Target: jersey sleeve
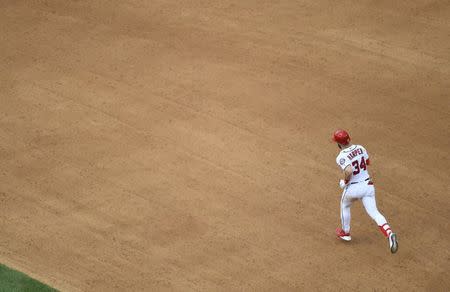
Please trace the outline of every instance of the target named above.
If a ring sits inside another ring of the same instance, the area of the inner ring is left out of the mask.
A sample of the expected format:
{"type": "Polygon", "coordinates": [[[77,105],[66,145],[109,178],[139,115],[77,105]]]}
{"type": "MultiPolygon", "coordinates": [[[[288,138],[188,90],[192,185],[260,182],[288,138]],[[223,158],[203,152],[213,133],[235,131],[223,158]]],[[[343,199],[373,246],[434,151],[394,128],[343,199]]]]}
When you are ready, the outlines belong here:
{"type": "Polygon", "coordinates": [[[364,159],[367,161],[368,159],[369,161],[369,155],[367,151],[364,147],[361,146],[361,147],[363,150],[364,159]]]}
{"type": "Polygon", "coordinates": [[[351,161],[344,155],[338,155],[336,159],[336,162],[341,169],[344,170],[347,166],[351,164],[351,161]]]}

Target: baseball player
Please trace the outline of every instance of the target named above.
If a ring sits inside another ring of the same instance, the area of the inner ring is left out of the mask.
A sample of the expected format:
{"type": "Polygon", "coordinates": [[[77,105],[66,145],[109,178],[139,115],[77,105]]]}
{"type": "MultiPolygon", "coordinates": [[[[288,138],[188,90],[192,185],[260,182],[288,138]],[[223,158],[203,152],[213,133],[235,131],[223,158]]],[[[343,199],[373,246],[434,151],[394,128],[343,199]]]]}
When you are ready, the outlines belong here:
{"type": "Polygon", "coordinates": [[[341,150],[335,161],[343,171],[343,179],[340,180],[339,184],[343,191],[340,208],[341,208],[341,220],[342,228],[338,228],[336,231],[337,236],[345,241],[351,241],[350,228],[350,224],[351,214],[350,209],[353,201],[361,200],[368,214],[377,224],[384,235],[388,238],[389,246],[391,253],[395,253],[398,249],[397,236],[391,229],[384,216],[377,209],[375,197],[375,189],[372,181],[369,175],[368,168],[370,164],[369,156],[365,148],[360,145],[352,145],[350,142],[350,136],[345,130],[337,130],[334,134],[332,139],[338,146],[341,150]]]}

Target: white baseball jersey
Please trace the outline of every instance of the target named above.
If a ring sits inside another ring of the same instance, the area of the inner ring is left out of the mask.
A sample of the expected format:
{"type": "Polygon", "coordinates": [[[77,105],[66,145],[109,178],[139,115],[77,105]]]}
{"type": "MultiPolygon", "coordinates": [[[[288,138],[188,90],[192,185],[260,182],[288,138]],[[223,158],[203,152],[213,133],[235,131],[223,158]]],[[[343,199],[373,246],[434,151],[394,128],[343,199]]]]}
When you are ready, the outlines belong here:
{"type": "Polygon", "coordinates": [[[367,168],[369,156],[366,150],[363,146],[359,145],[353,145],[349,147],[342,150],[337,157],[336,162],[341,168],[343,171],[348,165],[352,165],[353,169],[353,174],[350,179],[349,183],[356,182],[361,182],[366,180],[370,178],[369,173],[367,168]]]}

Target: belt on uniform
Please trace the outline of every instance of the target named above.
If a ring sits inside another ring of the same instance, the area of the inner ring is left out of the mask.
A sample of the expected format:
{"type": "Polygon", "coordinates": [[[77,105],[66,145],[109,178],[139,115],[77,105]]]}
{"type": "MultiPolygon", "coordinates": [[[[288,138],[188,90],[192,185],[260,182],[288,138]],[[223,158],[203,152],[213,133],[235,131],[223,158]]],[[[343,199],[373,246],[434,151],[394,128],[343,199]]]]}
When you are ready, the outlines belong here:
{"type": "Polygon", "coordinates": [[[355,184],[368,181],[370,182],[367,184],[372,185],[373,185],[373,182],[372,182],[370,177],[364,180],[365,181],[356,182],[352,182],[349,184],[355,184]]]}

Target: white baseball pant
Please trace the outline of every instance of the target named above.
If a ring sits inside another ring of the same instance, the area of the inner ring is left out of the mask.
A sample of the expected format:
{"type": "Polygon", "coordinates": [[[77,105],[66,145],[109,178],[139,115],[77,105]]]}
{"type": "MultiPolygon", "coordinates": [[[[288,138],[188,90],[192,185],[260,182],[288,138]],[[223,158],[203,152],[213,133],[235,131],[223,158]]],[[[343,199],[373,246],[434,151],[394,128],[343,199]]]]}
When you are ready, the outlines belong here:
{"type": "Polygon", "coordinates": [[[341,202],[341,218],[342,228],[346,233],[350,233],[351,210],[351,206],[353,201],[357,200],[361,200],[368,215],[375,221],[378,226],[384,226],[387,222],[385,218],[378,210],[376,204],[375,194],[375,190],[374,185],[364,181],[359,183],[351,184],[346,187],[343,192],[341,202]]]}

